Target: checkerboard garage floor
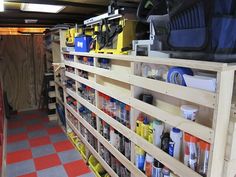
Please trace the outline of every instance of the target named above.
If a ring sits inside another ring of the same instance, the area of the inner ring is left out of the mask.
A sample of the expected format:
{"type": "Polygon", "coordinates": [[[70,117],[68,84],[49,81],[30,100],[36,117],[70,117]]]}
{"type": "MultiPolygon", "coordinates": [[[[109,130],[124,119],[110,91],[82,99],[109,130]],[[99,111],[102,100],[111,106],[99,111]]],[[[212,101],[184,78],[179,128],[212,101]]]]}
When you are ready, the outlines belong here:
{"type": "Polygon", "coordinates": [[[32,111],[28,112],[24,112],[14,116],[8,121],[7,151],[7,177],[96,177],[87,166],[86,164],[70,142],[67,137],[59,126],[54,122],[50,122],[46,114],[40,111],[32,111]]]}

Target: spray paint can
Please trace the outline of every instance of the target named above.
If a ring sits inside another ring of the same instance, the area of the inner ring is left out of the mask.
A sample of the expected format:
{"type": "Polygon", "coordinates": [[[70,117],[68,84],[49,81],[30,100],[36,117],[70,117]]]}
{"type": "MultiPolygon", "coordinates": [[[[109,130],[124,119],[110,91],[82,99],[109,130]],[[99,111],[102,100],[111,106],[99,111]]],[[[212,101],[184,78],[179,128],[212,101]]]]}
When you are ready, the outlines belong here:
{"type": "Polygon", "coordinates": [[[147,117],[145,117],[143,122],[142,127],[141,135],[144,139],[148,140],[149,136],[149,122],[147,117]]]}
{"type": "Polygon", "coordinates": [[[110,142],[114,147],[116,143],[116,136],[115,131],[113,127],[110,127],[110,142]]]}
{"type": "Polygon", "coordinates": [[[120,167],[121,169],[121,164],[117,159],[116,162],[116,174],[119,176],[121,176],[121,170],[120,167]]]}
{"type": "Polygon", "coordinates": [[[152,177],[152,173],[153,161],[154,160],[152,156],[148,154],[146,154],[145,167],[145,173],[147,177],[152,177]]]}
{"type": "Polygon", "coordinates": [[[120,136],[118,131],[116,130],[114,131],[115,135],[115,142],[114,147],[118,150],[120,150],[120,136]]]}
{"type": "Polygon", "coordinates": [[[152,172],[152,177],[162,177],[162,168],[164,167],[163,164],[161,164],[158,160],[154,159],[154,162],[152,172]]]}
{"type": "Polygon", "coordinates": [[[143,149],[137,146],[136,147],[136,163],[135,163],[137,168],[141,170],[142,172],[144,169],[145,157],[145,153],[143,149]]]}
{"type": "Polygon", "coordinates": [[[170,138],[170,134],[168,133],[164,133],[162,137],[161,145],[161,149],[165,152],[168,153],[169,151],[169,146],[170,138]]]}
{"type": "Polygon", "coordinates": [[[119,151],[123,154],[125,154],[125,137],[120,133],[119,132],[120,140],[120,147],[119,151]]]}
{"type": "Polygon", "coordinates": [[[142,127],[144,119],[143,115],[140,113],[136,122],[136,135],[137,133],[140,137],[141,135],[142,127]]]}
{"type": "Polygon", "coordinates": [[[125,138],[125,154],[126,158],[130,160],[131,152],[131,144],[129,140],[130,139],[125,138]]]}
{"type": "Polygon", "coordinates": [[[166,167],[165,167],[162,169],[162,173],[163,177],[170,177],[170,170],[166,167]]]}
{"type": "Polygon", "coordinates": [[[111,167],[116,173],[116,158],[113,156],[111,156],[111,167]]]}

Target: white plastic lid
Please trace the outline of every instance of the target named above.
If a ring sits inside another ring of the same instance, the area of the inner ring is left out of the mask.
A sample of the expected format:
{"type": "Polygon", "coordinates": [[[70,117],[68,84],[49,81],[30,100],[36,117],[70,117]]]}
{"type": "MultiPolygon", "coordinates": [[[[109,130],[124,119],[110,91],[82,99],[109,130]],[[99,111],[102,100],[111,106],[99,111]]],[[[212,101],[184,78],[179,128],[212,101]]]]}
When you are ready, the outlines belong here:
{"type": "Polygon", "coordinates": [[[182,104],[181,109],[183,112],[193,113],[198,111],[198,108],[196,106],[190,105],[183,105],[182,104]]]}
{"type": "Polygon", "coordinates": [[[153,163],[154,159],[151,155],[147,154],[146,155],[146,161],[150,163],[153,163]]]}

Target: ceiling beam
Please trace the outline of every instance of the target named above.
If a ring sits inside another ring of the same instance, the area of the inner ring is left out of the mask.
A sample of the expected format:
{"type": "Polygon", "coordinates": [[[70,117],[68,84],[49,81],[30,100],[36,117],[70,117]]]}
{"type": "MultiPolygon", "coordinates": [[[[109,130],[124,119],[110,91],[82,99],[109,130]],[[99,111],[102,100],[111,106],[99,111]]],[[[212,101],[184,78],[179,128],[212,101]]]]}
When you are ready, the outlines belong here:
{"type": "Polygon", "coordinates": [[[70,6],[79,7],[88,8],[92,8],[100,10],[104,10],[107,9],[106,4],[102,5],[93,4],[81,3],[77,2],[73,2],[58,0],[5,0],[5,2],[20,3],[29,3],[42,4],[55,5],[70,6]]]}

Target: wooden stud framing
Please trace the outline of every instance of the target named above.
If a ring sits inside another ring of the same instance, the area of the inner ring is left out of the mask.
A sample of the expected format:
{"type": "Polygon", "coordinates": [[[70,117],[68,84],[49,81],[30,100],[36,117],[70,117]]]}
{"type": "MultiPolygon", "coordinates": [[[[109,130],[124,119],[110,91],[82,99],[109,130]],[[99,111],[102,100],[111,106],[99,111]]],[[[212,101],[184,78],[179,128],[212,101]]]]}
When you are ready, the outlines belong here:
{"type": "Polygon", "coordinates": [[[218,72],[217,77],[218,88],[217,89],[217,101],[216,108],[214,112],[213,123],[213,129],[215,130],[214,137],[213,145],[211,147],[211,153],[210,157],[209,166],[208,176],[210,177],[214,177],[218,176],[223,173],[224,158],[227,136],[227,131],[229,123],[231,107],[231,101],[233,89],[234,73],[233,69],[232,71],[226,71],[218,72]]]}

